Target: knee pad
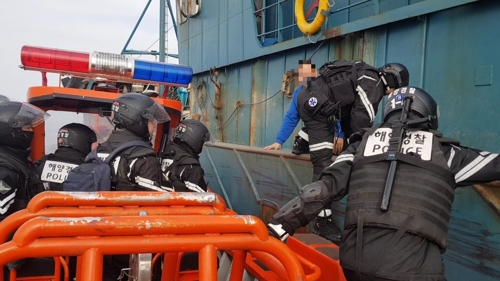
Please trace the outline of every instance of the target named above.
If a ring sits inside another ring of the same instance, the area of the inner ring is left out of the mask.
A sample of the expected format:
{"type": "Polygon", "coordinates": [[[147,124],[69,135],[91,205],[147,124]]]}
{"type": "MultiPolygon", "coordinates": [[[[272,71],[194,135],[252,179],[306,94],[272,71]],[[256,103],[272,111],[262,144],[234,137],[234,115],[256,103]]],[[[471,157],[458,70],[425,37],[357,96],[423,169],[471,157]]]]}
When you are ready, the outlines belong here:
{"type": "Polygon", "coordinates": [[[319,203],[322,205],[321,208],[331,205],[330,192],[329,190],[323,181],[317,181],[302,187],[300,192],[299,197],[305,204],[319,203]]]}

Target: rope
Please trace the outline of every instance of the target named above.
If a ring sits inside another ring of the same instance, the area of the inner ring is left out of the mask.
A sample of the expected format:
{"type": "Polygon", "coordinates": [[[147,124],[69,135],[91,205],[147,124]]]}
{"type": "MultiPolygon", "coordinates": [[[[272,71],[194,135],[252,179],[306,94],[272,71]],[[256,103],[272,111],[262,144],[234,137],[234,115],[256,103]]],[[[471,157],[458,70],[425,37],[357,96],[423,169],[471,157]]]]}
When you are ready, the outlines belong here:
{"type": "Polygon", "coordinates": [[[325,41],[326,43],[326,40],[323,40],[315,50],[311,56],[310,56],[309,60],[310,62],[312,58],[316,53],[322,45],[325,41]]]}
{"type": "MultiPolygon", "coordinates": [[[[233,111],[223,124],[221,125],[217,128],[209,127],[214,130],[219,130],[224,128],[228,123],[239,108],[245,105],[249,106],[254,105],[256,105],[264,103],[273,98],[281,92],[281,89],[279,90],[268,98],[267,98],[264,100],[258,102],[252,103],[244,103],[240,101],[237,102],[236,105],[235,109],[233,111]]],[[[296,77],[292,77],[288,83],[287,84],[287,85],[291,83],[295,78],[296,77]]],[[[208,95],[208,96],[211,100],[210,95],[208,95]]]]}

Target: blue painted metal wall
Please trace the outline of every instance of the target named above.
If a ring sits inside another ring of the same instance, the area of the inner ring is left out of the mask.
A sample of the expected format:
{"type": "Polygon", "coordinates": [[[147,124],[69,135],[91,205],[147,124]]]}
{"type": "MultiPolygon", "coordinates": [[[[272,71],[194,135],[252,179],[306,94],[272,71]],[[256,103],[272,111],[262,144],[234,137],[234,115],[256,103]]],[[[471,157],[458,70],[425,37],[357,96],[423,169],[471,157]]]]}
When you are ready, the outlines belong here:
{"type": "MultiPolygon", "coordinates": [[[[463,144],[497,152],[500,128],[497,107],[500,102],[500,76],[496,74],[500,66],[500,30],[497,25],[500,14],[500,1],[487,1],[483,0],[383,25],[327,40],[312,59],[318,65],[334,59],[362,59],[377,66],[394,60],[407,65],[411,74],[410,84],[423,88],[433,95],[440,105],[440,128],[447,136],[459,139],[463,144]]],[[[252,16],[250,1],[203,1],[203,10],[218,16],[189,19],[189,25],[181,25],[179,29],[181,62],[192,66],[196,73],[193,83],[193,88],[205,81],[207,94],[205,107],[200,107],[193,98],[192,110],[208,123],[215,138],[227,143],[259,147],[273,143],[284,115],[290,104],[290,99],[280,93],[273,96],[281,87],[282,76],[288,69],[297,68],[297,60],[308,58],[319,44],[297,43],[300,38],[277,44],[267,49],[256,45],[254,23],[247,17],[252,16]],[[207,71],[211,67],[218,67],[220,72],[217,81],[222,84],[220,114],[225,127],[221,130],[215,117],[217,110],[211,106],[215,90],[207,71]],[[239,100],[241,105],[230,118],[239,100]]],[[[306,161],[290,158],[288,168],[279,157],[242,152],[237,156],[238,149],[207,148],[211,161],[206,153],[201,157],[211,188],[220,193],[225,192],[234,209],[241,213],[259,214],[257,198],[272,200],[281,206],[297,192],[292,173],[302,185],[309,181],[311,165],[306,161]]],[[[458,189],[450,225],[448,252],[444,255],[448,280],[498,280],[500,276],[500,226],[498,213],[472,188],[458,189]]],[[[341,223],[345,205],[344,200],[334,205],[334,214],[341,223]]],[[[410,1],[415,10],[424,11],[428,1],[410,1]]],[[[362,25],[366,22],[352,21],[350,25],[343,24],[344,30],[356,30],[353,24],[362,25]]],[[[387,1],[379,2],[385,5],[403,5],[405,1],[387,1]]],[[[362,15],[371,13],[359,6],[356,11],[362,15]]],[[[436,7],[451,1],[435,0],[436,7]]],[[[284,149],[291,149],[291,138],[284,145],[284,149]]],[[[348,20],[355,17],[351,10],[348,20]]],[[[398,14],[387,12],[392,18],[398,14]]]]}
{"type": "MultiPolygon", "coordinates": [[[[263,48],[257,37],[257,29],[254,4],[254,0],[218,0],[203,2],[201,12],[195,17],[178,26],[179,55],[180,63],[190,65],[196,73],[206,71],[212,67],[220,67],[229,65],[302,46],[309,45],[310,41],[302,36],[263,48]]],[[[346,34],[404,19],[479,0],[337,0],[331,9],[331,13],[323,29],[328,28],[324,36],[328,38],[335,34],[346,34]]],[[[286,0],[281,5],[282,18],[287,22],[294,18],[292,2],[296,0],[286,0]]],[[[312,41],[320,39],[323,35],[319,33],[311,37],[312,41]]],[[[305,0],[305,6],[307,7],[313,0],[305,0]]],[[[295,26],[294,34],[299,34],[295,26]]],[[[287,23],[278,23],[282,25],[287,23]]]]}

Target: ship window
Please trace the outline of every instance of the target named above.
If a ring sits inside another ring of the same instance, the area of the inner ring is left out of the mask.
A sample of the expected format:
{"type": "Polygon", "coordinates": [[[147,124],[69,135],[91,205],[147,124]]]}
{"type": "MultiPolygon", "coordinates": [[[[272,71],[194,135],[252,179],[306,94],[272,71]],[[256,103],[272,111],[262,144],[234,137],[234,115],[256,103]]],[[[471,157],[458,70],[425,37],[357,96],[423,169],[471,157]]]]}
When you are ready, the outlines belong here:
{"type": "Polygon", "coordinates": [[[188,18],[198,15],[201,10],[201,1],[203,0],[176,0],[177,14],[177,18],[178,24],[180,24],[184,23],[187,19],[188,18]]]}
{"type": "MultiPolygon", "coordinates": [[[[295,38],[303,36],[302,32],[297,28],[294,10],[295,4],[295,0],[254,0],[254,12],[257,28],[257,36],[260,43],[264,47],[295,38]]],[[[307,20],[311,20],[315,17],[317,10],[317,0],[304,0],[304,8],[307,20]]]]}

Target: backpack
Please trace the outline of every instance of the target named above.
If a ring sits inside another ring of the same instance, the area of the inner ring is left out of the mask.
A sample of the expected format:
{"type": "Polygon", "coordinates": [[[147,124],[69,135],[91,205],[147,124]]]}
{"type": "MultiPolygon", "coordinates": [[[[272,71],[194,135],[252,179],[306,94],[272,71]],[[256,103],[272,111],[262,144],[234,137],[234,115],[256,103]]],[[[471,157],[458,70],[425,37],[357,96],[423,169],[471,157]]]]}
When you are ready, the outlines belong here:
{"type": "Polygon", "coordinates": [[[334,97],[334,102],[337,103],[341,107],[348,105],[353,103],[357,94],[355,89],[359,86],[358,78],[368,70],[378,73],[381,72],[376,68],[371,66],[362,61],[356,61],[336,60],[336,61],[325,63],[319,70],[319,72],[328,86],[329,94],[334,97]]]}
{"type": "Polygon", "coordinates": [[[320,79],[308,86],[307,90],[300,93],[298,102],[304,107],[306,114],[315,119],[320,118],[327,118],[332,127],[335,125],[335,118],[341,118],[341,109],[354,103],[357,93],[356,89],[359,85],[358,78],[368,70],[378,74],[379,70],[361,61],[353,61],[338,60],[326,63],[319,69],[320,79]]]}
{"type": "Polygon", "coordinates": [[[111,191],[111,172],[110,163],[118,154],[127,149],[133,147],[144,147],[151,148],[151,145],[143,141],[131,141],[121,145],[109,154],[104,161],[97,156],[97,149],[95,149],[86,157],[85,162],[70,171],[67,178],[63,183],[63,191],[68,191],[72,192],[77,191],[87,192],[98,191],[111,191]]]}

